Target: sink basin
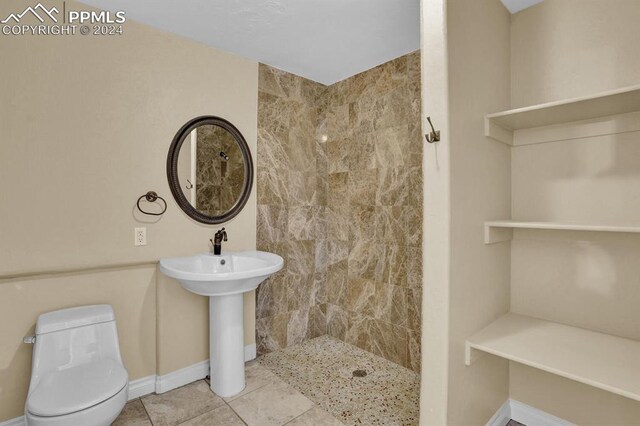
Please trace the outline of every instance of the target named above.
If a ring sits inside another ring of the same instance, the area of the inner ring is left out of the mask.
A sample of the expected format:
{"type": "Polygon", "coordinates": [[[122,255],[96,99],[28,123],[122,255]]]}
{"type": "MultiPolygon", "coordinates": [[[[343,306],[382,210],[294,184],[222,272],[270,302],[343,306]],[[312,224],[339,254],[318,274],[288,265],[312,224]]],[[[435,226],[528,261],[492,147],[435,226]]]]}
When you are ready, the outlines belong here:
{"type": "Polygon", "coordinates": [[[229,397],[238,394],[245,388],[244,353],[244,310],[243,294],[257,288],[259,284],[284,266],[283,258],[275,254],[258,251],[247,251],[220,255],[214,255],[207,253],[184,257],[164,259],[160,260],[160,269],[162,273],[177,280],[183,288],[196,294],[209,297],[210,355],[210,365],[211,389],[220,396],[229,397]]]}
{"type": "Polygon", "coordinates": [[[251,291],[258,287],[260,283],[283,267],[284,261],[279,255],[258,251],[248,251],[218,255],[214,255],[207,253],[199,254],[192,256],[164,259],[160,260],[160,269],[162,273],[175,279],[187,290],[203,296],[216,296],[229,295],[251,291]]]}

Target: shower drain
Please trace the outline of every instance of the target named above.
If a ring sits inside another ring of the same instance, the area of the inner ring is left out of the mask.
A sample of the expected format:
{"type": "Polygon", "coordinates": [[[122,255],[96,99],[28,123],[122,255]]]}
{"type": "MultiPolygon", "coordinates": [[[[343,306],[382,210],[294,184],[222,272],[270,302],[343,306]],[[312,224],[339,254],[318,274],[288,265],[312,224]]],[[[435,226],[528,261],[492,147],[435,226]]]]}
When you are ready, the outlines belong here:
{"type": "Polygon", "coordinates": [[[365,377],[367,374],[368,373],[364,370],[360,369],[357,369],[353,371],[353,377],[365,377]]]}

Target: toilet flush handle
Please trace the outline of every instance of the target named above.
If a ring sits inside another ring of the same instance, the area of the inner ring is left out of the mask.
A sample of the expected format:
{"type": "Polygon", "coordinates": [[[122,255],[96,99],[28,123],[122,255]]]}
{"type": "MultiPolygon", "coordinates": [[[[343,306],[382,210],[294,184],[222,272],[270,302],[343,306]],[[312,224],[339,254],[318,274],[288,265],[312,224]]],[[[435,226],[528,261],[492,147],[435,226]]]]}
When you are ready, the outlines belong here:
{"type": "Polygon", "coordinates": [[[33,336],[25,336],[23,339],[23,343],[28,344],[35,344],[36,340],[36,336],[32,335],[33,336]]]}

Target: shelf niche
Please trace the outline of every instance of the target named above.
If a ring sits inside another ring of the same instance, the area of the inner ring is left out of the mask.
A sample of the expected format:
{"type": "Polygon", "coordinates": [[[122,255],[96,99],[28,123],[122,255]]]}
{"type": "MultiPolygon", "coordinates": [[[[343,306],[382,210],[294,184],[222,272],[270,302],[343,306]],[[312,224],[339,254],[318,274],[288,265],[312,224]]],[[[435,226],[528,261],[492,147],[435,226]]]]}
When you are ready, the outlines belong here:
{"type": "Polygon", "coordinates": [[[484,352],[554,374],[635,400],[640,402],[640,342],[633,340],[512,313],[508,313],[497,320],[468,339],[465,346],[465,362],[468,367],[484,352]]]}
{"type": "Polygon", "coordinates": [[[506,220],[488,221],[484,223],[484,240],[485,244],[494,244],[500,242],[511,240],[513,237],[513,229],[527,229],[550,230],[573,231],[600,232],[635,233],[640,233],[640,224],[611,225],[609,224],[590,224],[551,222],[534,222],[506,220]]]}
{"type": "Polygon", "coordinates": [[[598,94],[542,104],[489,114],[485,116],[485,136],[489,137],[511,146],[516,146],[596,136],[640,130],[640,84],[598,94]]]}

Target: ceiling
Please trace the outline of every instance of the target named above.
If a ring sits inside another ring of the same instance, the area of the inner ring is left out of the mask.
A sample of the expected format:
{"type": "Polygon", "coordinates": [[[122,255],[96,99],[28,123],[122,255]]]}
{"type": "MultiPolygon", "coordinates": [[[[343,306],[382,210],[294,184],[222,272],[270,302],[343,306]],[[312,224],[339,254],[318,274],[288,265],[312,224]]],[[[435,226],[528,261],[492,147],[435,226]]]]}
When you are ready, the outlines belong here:
{"type": "MultiPolygon", "coordinates": [[[[84,3],[106,10],[125,10],[127,18],[173,33],[264,63],[327,85],[334,83],[418,49],[420,45],[420,0],[167,0],[80,0],[84,3]]],[[[510,13],[516,13],[544,0],[501,0],[510,13]]]]}
{"type": "Polygon", "coordinates": [[[507,9],[513,14],[539,3],[540,3],[544,0],[501,0],[507,9]]]}
{"type": "Polygon", "coordinates": [[[165,0],[80,0],[84,3],[106,10],[125,10],[127,18],[201,42],[290,72],[327,85],[331,84],[418,49],[420,45],[420,0],[165,0]]]}

